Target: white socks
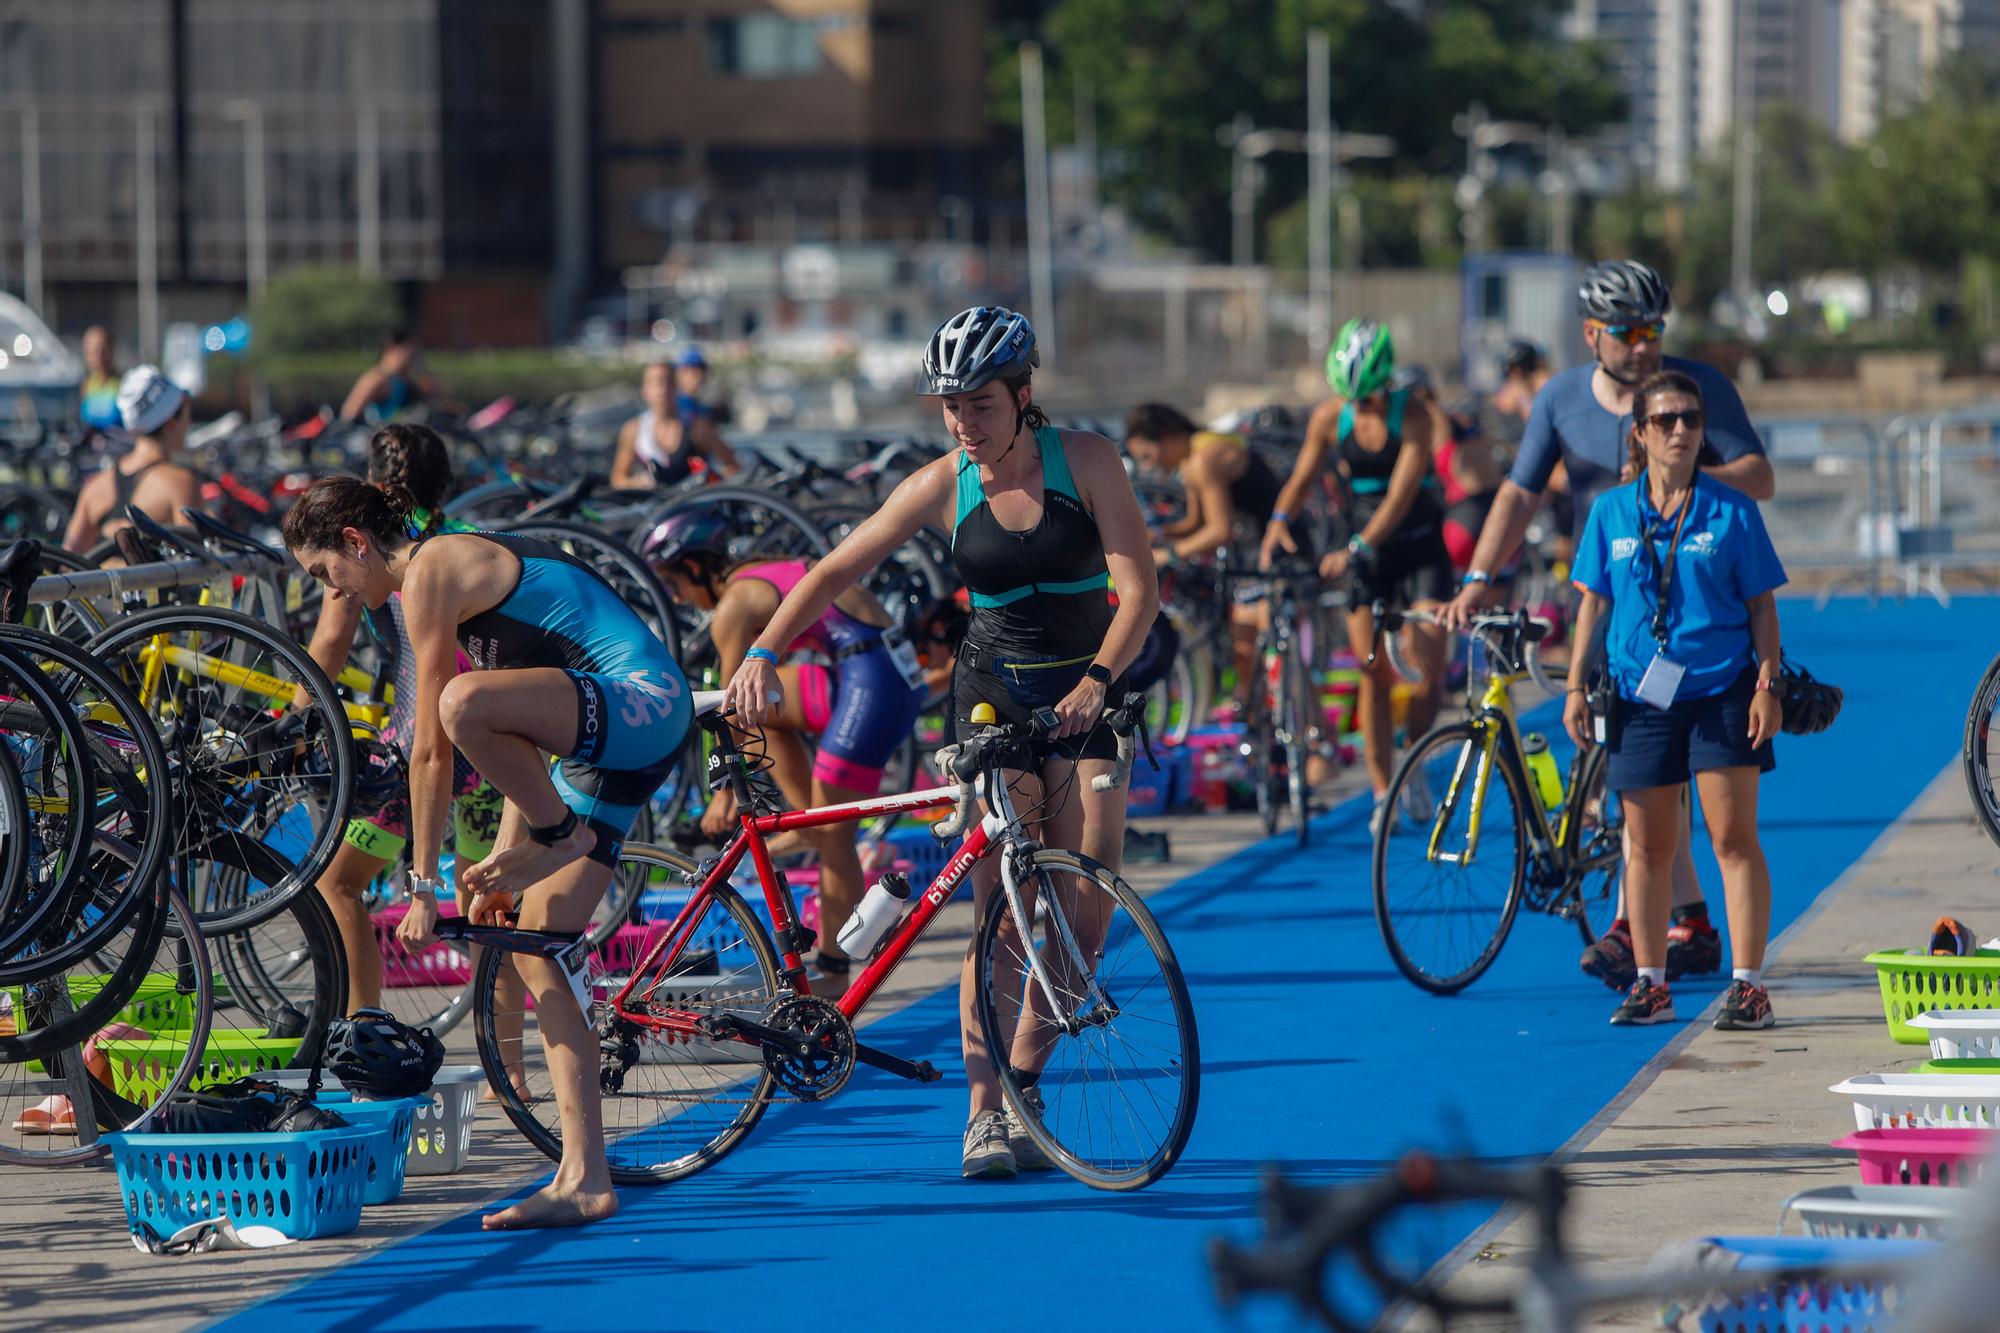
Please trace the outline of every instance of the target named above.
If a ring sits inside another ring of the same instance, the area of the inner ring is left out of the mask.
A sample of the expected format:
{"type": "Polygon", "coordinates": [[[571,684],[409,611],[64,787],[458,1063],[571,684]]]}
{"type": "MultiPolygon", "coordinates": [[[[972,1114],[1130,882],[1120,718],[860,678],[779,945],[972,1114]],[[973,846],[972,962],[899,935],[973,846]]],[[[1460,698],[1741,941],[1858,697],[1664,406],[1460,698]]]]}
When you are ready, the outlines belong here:
{"type": "Polygon", "coordinates": [[[1761,968],[1735,968],[1732,975],[1734,981],[1745,982],[1753,986],[1761,986],[1761,968]]]}
{"type": "Polygon", "coordinates": [[[1655,987],[1664,987],[1666,983],[1666,968],[1662,967],[1639,968],[1638,973],[1640,977],[1650,980],[1655,987]]]}

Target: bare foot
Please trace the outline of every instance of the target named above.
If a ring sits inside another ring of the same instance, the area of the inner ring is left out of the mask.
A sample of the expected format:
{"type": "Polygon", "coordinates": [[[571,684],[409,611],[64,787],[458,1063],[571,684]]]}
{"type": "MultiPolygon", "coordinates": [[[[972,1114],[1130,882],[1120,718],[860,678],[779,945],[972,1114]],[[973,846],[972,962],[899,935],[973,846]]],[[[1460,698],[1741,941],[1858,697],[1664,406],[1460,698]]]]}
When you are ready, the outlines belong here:
{"type": "Polygon", "coordinates": [[[500,893],[516,895],[551,876],[563,867],[587,856],[596,846],[596,834],[580,819],[570,834],[554,843],[546,845],[529,839],[461,871],[460,880],[475,893],[500,893]]]}
{"type": "Polygon", "coordinates": [[[617,1213],[619,1206],[617,1195],[611,1188],[591,1189],[559,1187],[553,1183],[522,1202],[482,1218],[482,1227],[485,1231],[578,1226],[605,1219],[617,1213]]]}

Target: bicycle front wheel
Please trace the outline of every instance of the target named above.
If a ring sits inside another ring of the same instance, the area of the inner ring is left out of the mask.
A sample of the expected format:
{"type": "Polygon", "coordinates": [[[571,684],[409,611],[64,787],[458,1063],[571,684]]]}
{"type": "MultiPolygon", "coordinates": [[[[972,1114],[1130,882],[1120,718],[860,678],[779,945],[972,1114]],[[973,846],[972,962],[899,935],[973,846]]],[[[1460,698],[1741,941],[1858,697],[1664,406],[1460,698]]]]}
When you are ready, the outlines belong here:
{"type": "MultiPolygon", "coordinates": [[[[767,1110],[774,1082],[756,1045],[677,1038],[618,1017],[609,1003],[674,922],[670,917],[597,944],[585,967],[593,1050],[610,1173],[619,1183],[652,1184],[681,1179],[714,1164],[741,1142],[767,1110]]],[[[635,991],[631,1005],[714,1017],[727,1012],[761,1022],[781,991],[777,957],[764,928],[740,896],[721,884],[668,944],[635,991]]],[[[509,955],[482,947],[473,985],[473,1017],[481,1062],[507,1116],[538,1149],[559,1162],[562,1150],[559,1110],[543,1043],[529,1038],[520,979],[509,955]]],[[[626,844],[619,867],[680,869],[686,858],[642,844],[626,844]]]]}
{"type": "Polygon", "coordinates": [[[1196,1118],[1200,1070],[1195,1016],[1182,973],[1164,933],[1138,894],[1108,867],[1075,853],[1047,850],[1035,853],[1022,890],[1030,917],[1041,904],[1041,941],[1034,946],[1049,984],[1037,977],[1004,893],[992,893],[975,945],[979,1020],[1005,1096],[1035,1143],[1066,1173],[1095,1189],[1140,1190],[1168,1173],[1184,1149],[1196,1118]]]}
{"type": "Polygon", "coordinates": [[[1312,711],[1318,702],[1299,644],[1295,642],[1291,651],[1285,655],[1283,677],[1283,732],[1287,738],[1288,765],[1285,778],[1288,802],[1295,826],[1295,838],[1298,846],[1304,849],[1310,842],[1310,748],[1312,711]]]}
{"type": "Polygon", "coordinates": [[[1504,943],[1517,912],[1525,879],[1526,841],[1525,798],[1508,766],[1485,747],[1484,722],[1459,722],[1434,729],[1413,746],[1394,775],[1384,801],[1373,848],[1373,892],[1377,922],[1392,959],[1407,979],[1432,993],[1449,994],[1462,989],[1487,971],[1504,943]]]}

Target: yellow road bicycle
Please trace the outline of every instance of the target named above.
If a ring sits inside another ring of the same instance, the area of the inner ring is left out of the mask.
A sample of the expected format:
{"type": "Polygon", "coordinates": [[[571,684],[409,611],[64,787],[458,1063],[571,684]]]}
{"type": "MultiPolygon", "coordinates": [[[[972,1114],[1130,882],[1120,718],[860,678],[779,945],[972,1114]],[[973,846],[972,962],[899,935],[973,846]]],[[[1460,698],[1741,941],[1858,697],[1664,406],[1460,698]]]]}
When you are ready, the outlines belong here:
{"type": "MultiPolygon", "coordinates": [[[[1570,762],[1566,782],[1542,736],[1520,731],[1512,690],[1526,678],[1559,699],[1561,690],[1539,663],[1537,646],[1550,630],[1546,622],[1515,612],[1477,617],[1469,628],[1475,662],[1484,656],[1485,682],[1474,671],[1467,687],[1479,691],[1466,719],[1439,725],[1413,743],[1392,779],[1372,851],[1373,900],[1378,925],[1397,968],[1414,984],[1437,994],[1456,993],[1484,974],[1498,956],[1521,909],[1572,922],[1587,946],[1612,918],[1622,863],[1623,808],[1606,787],[1606,751],[1598,744],[1580,750],[1570,762]]],[[[1407,618],[1378,608],[1375,621],[1399,673],[1415,678],[1397,656],[1395,635],[1407,618]]]]}

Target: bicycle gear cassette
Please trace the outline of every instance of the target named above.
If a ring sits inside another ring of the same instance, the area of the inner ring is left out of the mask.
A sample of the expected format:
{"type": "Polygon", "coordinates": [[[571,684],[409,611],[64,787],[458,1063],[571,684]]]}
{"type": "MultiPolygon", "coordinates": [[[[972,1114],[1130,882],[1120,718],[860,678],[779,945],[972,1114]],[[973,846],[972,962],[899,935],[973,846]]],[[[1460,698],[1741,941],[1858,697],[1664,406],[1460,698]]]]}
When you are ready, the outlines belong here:
{"type": "Polygon", "coordinates": [[[827,1099],[840,1090],[851,1075],[855,1062],[856,1045],[852,1024],[833,1002],[816,995],[786,995],[775,1001],[766,1014],[764,1024],[800,1039],[808,1052],[801,1056],[766,1044],[763,1053],[765,1066],[784,1089],[804,1102],[827,1099]]]}

